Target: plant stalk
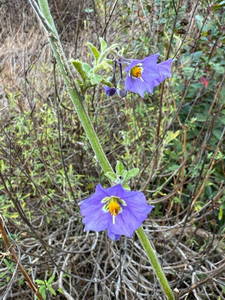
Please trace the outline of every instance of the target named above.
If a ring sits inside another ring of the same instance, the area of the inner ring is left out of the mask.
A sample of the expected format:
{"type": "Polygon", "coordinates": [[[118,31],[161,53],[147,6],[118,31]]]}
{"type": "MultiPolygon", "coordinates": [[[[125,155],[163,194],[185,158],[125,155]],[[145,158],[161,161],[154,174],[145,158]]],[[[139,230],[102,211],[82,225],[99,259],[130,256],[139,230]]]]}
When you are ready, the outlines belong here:
{"type": "MultiPolygon", "coordinates": [[[[84,107],[83,103],[82,98],[79,94],[69,67],[65,58],[64,52],[61,45],[49,8],[47,0],[38,0],[39,5],[39,9],[34,6],[33,0],[29,0],[33,8],[42,22],[41,22],[44,27],[48,33],[50,44],[59,69],[67,87],[69,94],[74,105],[80,121],[83,127],[94,152],[99,163],[104,173],[109,172],[114,172],[112,167],[109,162],[103,150],[99,140],[95,131],[93,127],[90,119],[84,107]],[[49,33],[49,28],[52,29],[49,33]]],[[[140,227],[136,232],[141,243],[145,251],[165,294],[168,300],[175,300],[173,293],[171,289],[164,273],[162,269],[156,254],[142,227],[140,227]]]]}
{"type": "Polygon", "coordinates": [[[146,235],[143,229],[143,227],[139,227],[136,231],[136,233],[145,251],[147,256],[156,275],[164,292],[164,293],[167,297],[168,300],[175,300],[174,294],[173,293],[170,287],[166,277],[161,266],[156,253],[152,245],[151,246],[151,242],[146,235]]]}

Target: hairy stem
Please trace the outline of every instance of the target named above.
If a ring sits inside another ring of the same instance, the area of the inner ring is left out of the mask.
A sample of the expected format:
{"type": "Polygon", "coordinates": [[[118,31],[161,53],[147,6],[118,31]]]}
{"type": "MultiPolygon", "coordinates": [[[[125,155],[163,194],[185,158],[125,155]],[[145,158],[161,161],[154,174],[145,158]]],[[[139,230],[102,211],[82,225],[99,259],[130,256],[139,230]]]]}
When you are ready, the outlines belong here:
{"type": "MultiPolygon", "coordinates": [[[[38,0],[39,4],[39,8],[35,4],[34,0],[29,0],[33,8],[40,19],[42,24],[48,33],[50,44],[58,66],[60,71],[68,90],[68,92],[74,105],[79,118],[98,161],[101,167],[104,172],[114,172],[103,150],[99,140],[95,131],[93,127],[90,119],[83,105],[82,98],[79,94],[75,85],[74,80],[71,74],[70,69],[65,58],[64,52],[61,45],[49,8],[47,0],[38,0]]],[[[170,300],[174,300],[175,298],[160,264],[156,254],[142,227],[140,227],[136,232],[141,243],[157,276],[159,281],[166,296],[170,300]]]]}
{"type": "Polygon", "coordinates": [[[175,299],[172,291],[170,287],[166,277],[161,266],[156,253],[152,246],[150,241],[147,237],[142,227],[140,227],[140,228],[136,230],[137,235],[147,255],[152,267],[153,268],[155,273],[166,296],[167,296],[168,300],[173,300],[175,299]]]}

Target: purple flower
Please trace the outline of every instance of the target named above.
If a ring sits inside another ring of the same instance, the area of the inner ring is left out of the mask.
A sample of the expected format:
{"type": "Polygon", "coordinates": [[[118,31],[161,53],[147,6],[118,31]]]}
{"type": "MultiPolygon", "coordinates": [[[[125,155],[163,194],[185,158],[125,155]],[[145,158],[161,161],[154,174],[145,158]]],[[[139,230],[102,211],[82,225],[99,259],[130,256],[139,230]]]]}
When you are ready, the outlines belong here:
{"type": "Polygon", "coordinates": [[[145,92],[151,93],[153,92],[153,88],[157,86],[168,77],[171,77],[171,65],[173,61],[172,58],[158,64],[157,61],[159,54],[154,54],[147,57],[142,60],[134,59],[130,64],[125,70],[128,73],[125,82],[125,89],[134,93],[138,93],[143,98],[145,92]]]}
{"type": "Polygon", "coordinates": [[[92,230],[97,232],[107,230],[108,232],[108,236],[113,240],[119,239],[121,235],[124,235],[131,238],[135,230],[141,226],[141,225],[153,208],[153,206],[147,204],[146,198],[142,192],[136,191],[130,191],[125,189],[119,184],[109,188],[103,188],[99,183],[96,187],[95,193],[88,198],[82,201],[80,204],[81,215],[84,217],[83,222],[87,231],[92,230]]]}
{"type": "Polygon", "coordinates": [[[107,96],[112,96],[116,93],[117,89],[113,87],[113,88],[108,86],[104,86],[104,89],[107,96]]]}

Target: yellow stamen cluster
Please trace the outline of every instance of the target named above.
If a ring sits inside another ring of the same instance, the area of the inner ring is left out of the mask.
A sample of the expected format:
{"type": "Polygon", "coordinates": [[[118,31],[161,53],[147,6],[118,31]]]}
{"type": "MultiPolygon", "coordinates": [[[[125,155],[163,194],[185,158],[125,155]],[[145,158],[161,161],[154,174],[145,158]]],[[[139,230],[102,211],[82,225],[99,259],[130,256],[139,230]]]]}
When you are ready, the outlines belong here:
{"type": "Polygon", "coordinates": [[[119,213],[121,209],[121,207],[116,198],[112,198],[109,203],[108,205],[108,209],[112,216],[117,216],[119,213]]]}
{"type": "Polygon", "coordinates": [[[143,69],[140,65],[137,65],[133,67],[130,71],[130,75],[133,77],[137,78],[141,78],[143,69]]]}
{"type": "Polygon", "coordinates": [[[115,219],[118,214],[122,213],[124,205],[125,206],[127,206],[126,202],[122,199],[116,196],[112,196],[110,197],[106,197],[101,200],[102,203],[104,203],[104,205],[102,208],[105,213],[110,213],[112,217],[112,221],[114,225],[115,223],[115,219]]]}

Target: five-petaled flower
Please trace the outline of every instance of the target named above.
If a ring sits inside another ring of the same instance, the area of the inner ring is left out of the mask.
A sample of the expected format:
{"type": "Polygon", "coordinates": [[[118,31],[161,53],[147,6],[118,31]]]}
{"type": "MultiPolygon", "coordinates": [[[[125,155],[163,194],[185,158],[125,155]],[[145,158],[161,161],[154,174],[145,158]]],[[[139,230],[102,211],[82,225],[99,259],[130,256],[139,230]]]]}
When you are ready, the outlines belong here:
{"type": "Polygon", "coordinates": [[[143,193],[138,191],[131,191],[124,189],[120,184],[107,188],[103,188],[99,183],[96,187],[95,193],[88,198],[82,201],[80,204],[81,215],[83,216],[83,222],[87,231],[92,230],[97,232],[107,230],[108,232],[108,236],[113,240],[119,239],[121,235],[124,235],[131,238],[135,230],[139,228],[153,208],[154,207],[148,204],[143,193]]]}
{"type": "Polygon", "coordinates": [[[134,93],[138,93],[142,97],[144,97],[145,92],[151,93],[153,92],[153,88],[157,86],[168,77],[171,77],[171,65],[173,61],[172,58],[160,63],[157,63],[158,58],[159,54],[154,54],[147,57],[142,60],[134,59],[125,70],[127,72],[127,76],[125,82],[125,89],[134,93]]]}

